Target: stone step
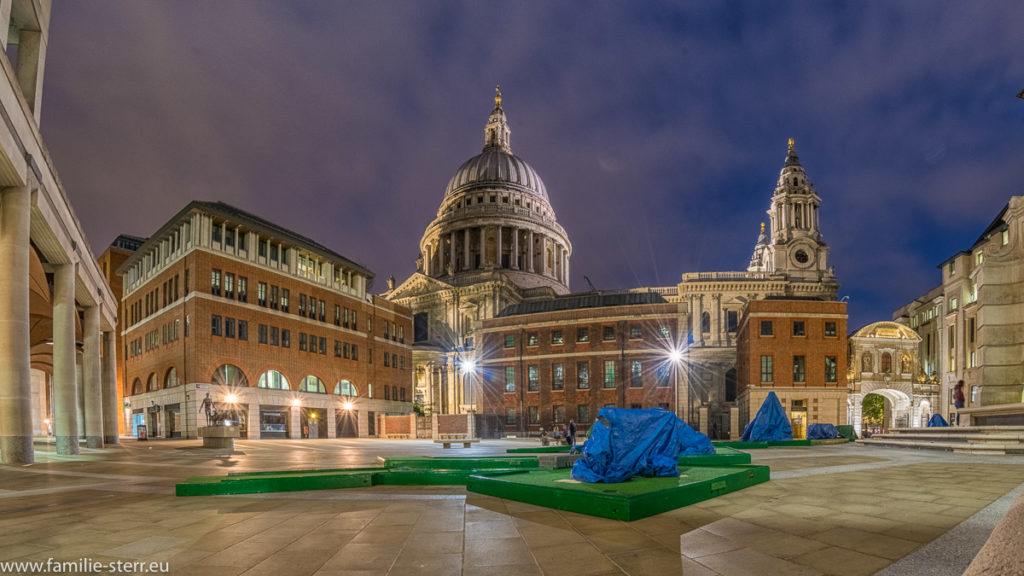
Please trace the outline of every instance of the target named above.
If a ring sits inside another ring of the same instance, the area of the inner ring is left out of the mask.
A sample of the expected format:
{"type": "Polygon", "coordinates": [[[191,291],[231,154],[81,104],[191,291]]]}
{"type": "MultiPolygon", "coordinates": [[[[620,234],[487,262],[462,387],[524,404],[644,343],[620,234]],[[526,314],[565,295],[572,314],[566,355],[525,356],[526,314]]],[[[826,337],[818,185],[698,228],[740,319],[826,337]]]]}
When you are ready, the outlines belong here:
{"type": "Polygon", "coordinates": [[[886,433],[915,433],[940,434],[944,432],[955,431],[961,433],[976,433],[983,434],[1024,432],[1024,426],[951,426],[949,427],[913,428],[892,428],[886,433]]]}
{"type": "Polygon", "coordinates": [[[923,441],[909,440],[878,439],[873,438],[867,439],[861,439],[856,442],[866,445],[905,448],[938,450],[951,451],[955,453],[970,454],[1024,454],[1024,443],[1015,442],[1005,443],[976,443],[954,442],[923,441]]]}
{"type": "Polygon", "coordinates": [[[953,431],[941,433],[902,433],[894,434],[890,433],[874,434],[871,438],[884,439],[933,440],[962,440],[973,443],[988,442],[1017,442],[1024,441],[1024,433],[979,434],[977,433],[964,433],[953,431]]]}

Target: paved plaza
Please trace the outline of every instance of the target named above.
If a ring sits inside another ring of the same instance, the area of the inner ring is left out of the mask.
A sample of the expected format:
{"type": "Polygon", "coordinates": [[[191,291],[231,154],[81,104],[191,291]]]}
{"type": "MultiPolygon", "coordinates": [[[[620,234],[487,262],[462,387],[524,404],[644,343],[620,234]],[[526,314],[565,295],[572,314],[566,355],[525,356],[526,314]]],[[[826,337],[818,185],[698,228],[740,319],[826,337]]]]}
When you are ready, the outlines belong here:
{"type": "Polygon", "coordinates": [[[444,450],[430,441],[322,440],[239,441],[231,457],[199,448],[198,441],[122,441],[121,445],[72,457],[56,456],[52,446],[37,442],[36,465],[0,467],[0,561],[80,560],[166,562],[172,574],[213,574],[220,576],[271,574],[366,575],[622,575],[673,574],[772,575],[961,574],[1024,479],[1024,456],[962,456],[945,453],[845,445],[751,451],[754,463],[771,466],[772,481],[678,510],[629,523],[554,510],[465,492],[463,487],[379,487],[347,490],[185,498],[174,497],[174,484],[189,476],[260,470],[374,466],[378,456],[419,455],[497,455],[526,441],[486,441],[472,448],[444,450]]]}

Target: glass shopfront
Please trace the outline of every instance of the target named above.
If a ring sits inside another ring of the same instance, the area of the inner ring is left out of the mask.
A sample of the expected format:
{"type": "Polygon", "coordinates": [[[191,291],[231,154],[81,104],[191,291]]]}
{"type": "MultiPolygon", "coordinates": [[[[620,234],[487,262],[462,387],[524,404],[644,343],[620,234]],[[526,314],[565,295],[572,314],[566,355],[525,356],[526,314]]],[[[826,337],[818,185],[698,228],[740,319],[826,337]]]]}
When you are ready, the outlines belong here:
{"type": "Polygon", "coordinates": [[[260,439],[288,438],[290,426],[290,408],[283,406],[273,406],[268,405],[260,407],[260,439]]]}
{"type": "Polygon", "coordinates": [[[305,408],[302,409],[301,420],[302,432],[301,437],[313,439],[320,438],[327,438],[327,412],[325,409],[305,408]]]}

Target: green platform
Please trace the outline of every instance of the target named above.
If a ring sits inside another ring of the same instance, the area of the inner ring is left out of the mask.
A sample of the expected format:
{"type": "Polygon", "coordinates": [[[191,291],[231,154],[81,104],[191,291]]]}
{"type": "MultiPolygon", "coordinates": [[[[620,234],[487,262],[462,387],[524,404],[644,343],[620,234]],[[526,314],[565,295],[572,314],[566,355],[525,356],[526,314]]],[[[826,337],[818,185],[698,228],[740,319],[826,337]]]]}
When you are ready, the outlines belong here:
{"type": "Polygon", "coordinates": [[[537,446],[529,448],[511,448],[506,450],[506,453],[513,454],[524,454],[547,453],[568,453],[570,449],[569,445],[564,445],[546,446],[537,446]]]}
{"type": "Polygon", "coordinates": [[[584,483],[571,480],[569,470],[542,470],[496,475],[471,475],[466,486],[469,491],[561,510],[626,521],[636,520],[706,500],[769,480],[769,468],[765,466],[737,466],[715,467],[693,466],[679,468],[681,476],[677,478],[649,478],[635,477],[626,482],[617,484],[584,483]]]}
{"type": "Polygon", "coordinates": [[[717,441],[713,442],[716,449],[723,448],[732,448],[744,450],[769,448],[770,447],[801,447],[836,444],[844,444],[850,441],[846,438],[818,440],[805,439],[785,441],[755,441],[751,442],[731,441],[717,441]]]}
{"type": "Polygon", "coordinates": [[[751,464],[751,455],[737,449],[723,446],[720,447],[716,446],[716,454],[706,455],[684,455],[679,457],[678,462],[680,466],[719,466],[751,464]]]}
{"type": "Polygon", "coordinates": [[[378,460],[387,468],[444,469],[477,470],[501,468],[514,469],[523,468],[534,469],[539,467],[539,459],[535,456],[500,456],[498,457],[399,457],[385,458],[379,457],[378,460]]]}

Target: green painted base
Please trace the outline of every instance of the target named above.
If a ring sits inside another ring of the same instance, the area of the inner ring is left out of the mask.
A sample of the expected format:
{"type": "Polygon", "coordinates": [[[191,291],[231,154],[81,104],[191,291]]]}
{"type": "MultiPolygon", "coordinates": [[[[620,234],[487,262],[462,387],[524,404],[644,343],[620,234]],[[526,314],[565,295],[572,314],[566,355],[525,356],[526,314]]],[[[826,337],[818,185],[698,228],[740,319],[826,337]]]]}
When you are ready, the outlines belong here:
{"type": "Polygon", "coordinates": [[[734,448],[721,446],[716,448],[716,454],[710,455],[706,455],[680,456],[678,462],[680,466],[719,466],[751,464],[751,455],[734,448]]]}
{"type": "Polygon", "coordinates": [[[570,448],[568,445],[557,445],[555,446],[539,446],[528,448],[515,448],[507,449],[505,453],[514,454],[550,453],[569,452],[570,448]]]}
{"type": "Polygon", "coordinates": [[[469,470],[502,469],[534,469],[539,467],[539,459],[535,456],[506,456],[502,457],[414,457],[378,458],[386,468],[445,469],[469,470]]]}
{"type": "Polygon", "coordinates": [[[634,478],[621,484],[585,483],[572,480],[568,470],[543,470],[505,474],[500,476],[482,475],[471,475],[466,486],[469,491],[552,508],[625,521],[636,520],[712,498],[769,480],[769,468],[765,466],[693,467],[680,467],[681,476],[677,478],[634,478]]]}

